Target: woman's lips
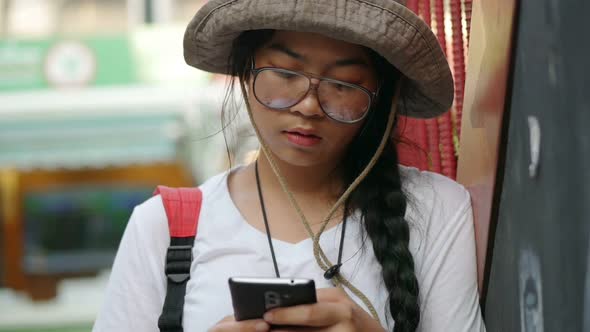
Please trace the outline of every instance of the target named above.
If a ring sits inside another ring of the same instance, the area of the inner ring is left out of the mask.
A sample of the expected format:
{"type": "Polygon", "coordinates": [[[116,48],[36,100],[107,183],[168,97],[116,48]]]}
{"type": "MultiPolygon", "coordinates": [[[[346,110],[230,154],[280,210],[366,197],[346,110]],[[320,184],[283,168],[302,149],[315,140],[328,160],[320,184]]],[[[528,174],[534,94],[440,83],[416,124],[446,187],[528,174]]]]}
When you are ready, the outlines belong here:
{"type": "Polygon", "coordinates": [[[288,140],[292,143],[299,146],[307,147],[311,147],[316,145],[321,142],[322,138],[313,134],[310,131],[295,129],[294,130],[284,131],[286,135],[288,140]]]}

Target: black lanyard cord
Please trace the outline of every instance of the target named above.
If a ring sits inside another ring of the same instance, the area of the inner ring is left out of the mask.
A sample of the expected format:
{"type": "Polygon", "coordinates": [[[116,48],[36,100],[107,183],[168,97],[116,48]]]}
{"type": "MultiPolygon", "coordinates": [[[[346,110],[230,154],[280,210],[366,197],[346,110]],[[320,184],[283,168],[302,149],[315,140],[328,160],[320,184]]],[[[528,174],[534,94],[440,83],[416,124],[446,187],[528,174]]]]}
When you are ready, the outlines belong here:
{"type": "MultiPolygon", "coordinates": [[[[280,275],[276,258],[266,211],[260,180],[258,168],[258,159],[255,162],[255,173],[257,189],[262,212],[268,241],[274,267],[276,277],[280,279],[280,275]]],[[[342,261],[343,247],[345,237],[346,225],[347,217],[346,219],[348,204],[348,199],[344,205],[344,211],[343,215],[341,237],[339,247],[338,260],[336,265],[334,265],[324,272],[324,278],[328,280],[332,279],[335,275],[339,273],[339,270],[342,265],[342,261]]]]}

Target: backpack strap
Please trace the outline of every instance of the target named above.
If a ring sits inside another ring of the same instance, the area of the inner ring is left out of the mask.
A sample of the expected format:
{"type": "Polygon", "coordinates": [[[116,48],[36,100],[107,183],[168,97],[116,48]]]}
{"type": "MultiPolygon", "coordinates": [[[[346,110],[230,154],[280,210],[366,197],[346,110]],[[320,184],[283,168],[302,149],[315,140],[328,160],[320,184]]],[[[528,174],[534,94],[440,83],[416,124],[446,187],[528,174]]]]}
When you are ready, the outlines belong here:
{"type": "Polygon", "coordinates": [[[154,195],[161,195],[168,221],[170,236],[170,245],[167,250],[165,268],[167,279],[167,291],[161,315],[158,321],[158,326],[161,332],[183,332],[182,322],[184,302],[187,284],[190,277],[190,269],[193,258],[192,251],[196,234],[201,207],[202,193],[199,188],[172,188],[164,186],[158,186],[154,195]]]}

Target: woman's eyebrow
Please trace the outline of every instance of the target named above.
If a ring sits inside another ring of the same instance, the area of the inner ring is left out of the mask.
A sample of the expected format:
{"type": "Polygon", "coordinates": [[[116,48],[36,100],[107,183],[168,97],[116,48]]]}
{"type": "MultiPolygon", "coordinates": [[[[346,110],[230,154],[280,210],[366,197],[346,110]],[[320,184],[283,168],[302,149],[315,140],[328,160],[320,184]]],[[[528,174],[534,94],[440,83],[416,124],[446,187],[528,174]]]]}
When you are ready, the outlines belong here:
{"type": "Polygon", "coordinates": [[[298,53],[279,43],[273,43],[267,48],[281,52],[295,59],[305,62],[307,62],[307,58],[304,56],[298,53]]]}
{"type": "MultiPolygon", "coordinates": [[[[282,44],[278,43],[273,43],[267,47],[270,49],[275,50],[285,54],[299,61],[308,62],[307,57],[298,53],[282,44]]],[[[361,57],[354,58],[342,59],[336,61],[328,66],[331,68],[335,67],[350,66],[354,66],[354,65],[366,67],[370,67],[369,63],[365,59],[361,57]]]]}
{"type": "Polygon", "coordinates": [[[331,65],[329,66],[332,67],[347,66],[356,65],[365,67],[369,67],[369,63],[364,59],[360,57],[356,58],[353,58],[338,60],[331,65]]]}

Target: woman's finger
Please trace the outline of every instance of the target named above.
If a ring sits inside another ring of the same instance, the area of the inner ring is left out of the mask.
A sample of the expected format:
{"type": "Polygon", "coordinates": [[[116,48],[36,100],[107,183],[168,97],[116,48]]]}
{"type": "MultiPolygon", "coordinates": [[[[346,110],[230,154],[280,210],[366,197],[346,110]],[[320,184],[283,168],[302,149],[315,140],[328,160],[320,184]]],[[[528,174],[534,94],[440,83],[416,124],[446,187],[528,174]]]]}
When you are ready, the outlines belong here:
{"type": "Polygon", "coordinates": [[[264,320],[273,325],[291,325],[298,326],[319,327],[335,325],[342,322],[352,321],[352,307],[346,304],[331,302],[319,302],[315,304],[296,306],[292,307],[275,309],[268,312],[264,315],[264,320]]]}
{"type": "Polygon", "coordinates": [[[277,328],[272,328],[271,332],[346,332],[357,331],[351,328],[345,327],[339,325],[335,325],[328,327],[295,327],[283,328],[275,329],[277,328]]]}
{"type": "Polygon", "coordinates": [[[326,330],[322,328],[308,327],[294,327],[284,328],[282,327],[279,329],[274,328],[270,331],[275,332],[325,332],[326,330]]]}
{"type": "Polygon", "coordinates": [[[208,332],[265,332],[270,331],[270,325],[263,320],[259,319],[253,320],[239,321],[235,321],[234,316],[228,316],[211,328],[208,332]]]}
{"type": "Polygon", "coordinates": [[[330,288],[321,288],[316,290],[316,294],[318,302],[336,302],[349,301],[351,300],[347,293],[342,289],[338,287],[332,287],[330,288]]]}

